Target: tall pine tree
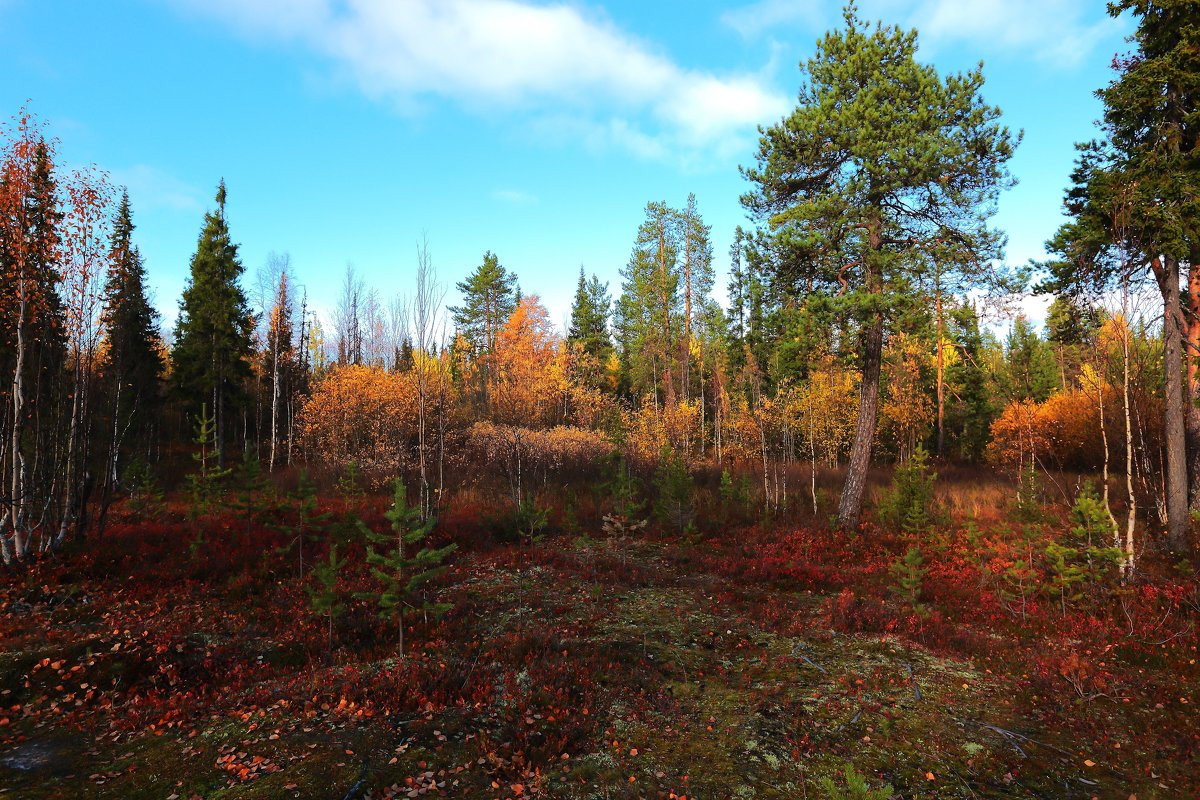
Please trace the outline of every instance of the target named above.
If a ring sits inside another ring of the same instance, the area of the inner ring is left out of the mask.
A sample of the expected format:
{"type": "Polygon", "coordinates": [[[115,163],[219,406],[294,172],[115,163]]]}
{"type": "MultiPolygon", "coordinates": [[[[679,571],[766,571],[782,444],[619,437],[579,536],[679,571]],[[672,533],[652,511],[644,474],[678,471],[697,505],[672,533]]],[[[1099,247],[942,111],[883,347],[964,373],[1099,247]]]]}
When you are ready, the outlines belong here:
{"type": "Polygon", "coordinates": [[[519,297],[516,274],[503,267],[494,253],[486,251],[482,262],[469,277],[456,285],[463,298],[462,305],[449,308],[455,326],[469,346],[469,355],[477,374],[480,403],[486,410],[491,379],[489,362],[494,351],[497,333],[515,310],[519,297]]]}
{"type": "Polygon", "coordinates": [[[621,349],[623,384],[637,396],[651,396],[655,403],[673,404],[677,397],[679,343],[682,311],[678,265],[680,246],[678,213],[662,202],[649,202],[629,260],[622,272],[622,293],[616,305],[616,326],[621,349]]]}
{"type": "Polygon", "coordinates": [[[915,256],[950,239],[977,256],[963,267],[979,274],[999,248],[999,238],[985,224],[999,191],[1010,183],[1006,166],[1015,144],[1010,132],[998,122],[999,110],[984,103],[979,93],[984,80],[980,70],[944,76],[916,59],[917,32],[864,23],[850,4],[845,11],[845,29],[825,34],[806,66],[797,108],[785,120],[762,130],[756,166],[742,170],[753,185],[741,203],[766,227],[778,252],[775,266],[797,285],[796,274],[817,267],[823,283],[840,285],[836,293],[861,330],[861,368],[859,416],[838,515],[842,529],[856,528],[861,515],[879,407],[880,372],[885,332],[893,305],[905,298],[924,259],[915,256]]]}
{"type": "Polygon", "coordinates": [[[189,282],[183,293],[171,356],[175,389],[192,414],[198,411],[202,402],[208,403],[215,417],[215,444],[219,465],[223,465],[223,452],[231,417],[245,402],[245,384],[252,374],[250,368],[252,317],[240,281],[244,268],[238,257],[238,246],[232,242],[225,214],[226,189],[223,179],[216,194],[217,209],[207,213],[192,262],[189,282]]]}

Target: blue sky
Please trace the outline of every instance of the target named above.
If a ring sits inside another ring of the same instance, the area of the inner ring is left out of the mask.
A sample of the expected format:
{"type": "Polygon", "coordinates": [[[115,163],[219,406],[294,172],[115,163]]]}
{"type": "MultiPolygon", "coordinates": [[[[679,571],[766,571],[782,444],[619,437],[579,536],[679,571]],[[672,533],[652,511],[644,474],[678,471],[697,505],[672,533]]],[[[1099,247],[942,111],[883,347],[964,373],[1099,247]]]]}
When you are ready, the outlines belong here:
{"type": "MultiPolygon", "coordinates": [[[[74,165],[96,163],[130,189],[137,231],[158,305],[171,320],[203,217],[221,177],[228,183],[230,224],[251,281],[270,251],[286,251],[317,308],[332,309],[347,262],[386,298],[410,290],[417,239],[426,234],[440,281],[452,287],[491,249],[520,276],[523,289],[541,294],[557,322],[566,319],[579,265],[611,282],[615,295],[646,201],[660,199],[679,207],[692,191],[712,233],[721,287],[732,230],[745,219],[737,201],[745,186],[736,167],[752,160],[756,124],[775,122],[794,105],[799,62],[812,54],[817,36],[840,21],[840,3],[819,0],[588,2],[504,0],[0,0],[0,114],[13,114],[27,100],[60,139],[62,159],[74,165]]],[[[1021,184],[1003,198],[997,224],[1010,234],[1009,259],[1016,264],[1043,255],[1042,243],[1057,227],[1075,141],[1090,138],[1100,108],[1092,93],[1109,80],[1112,55],[1127,49],[1128,20],[1110,20],[1095,0],[862,0],[860,14],[919,28],[923,56],[945,73],[985,62],[985,95],[1026,138],[1011,166],[1021,184]]]]}

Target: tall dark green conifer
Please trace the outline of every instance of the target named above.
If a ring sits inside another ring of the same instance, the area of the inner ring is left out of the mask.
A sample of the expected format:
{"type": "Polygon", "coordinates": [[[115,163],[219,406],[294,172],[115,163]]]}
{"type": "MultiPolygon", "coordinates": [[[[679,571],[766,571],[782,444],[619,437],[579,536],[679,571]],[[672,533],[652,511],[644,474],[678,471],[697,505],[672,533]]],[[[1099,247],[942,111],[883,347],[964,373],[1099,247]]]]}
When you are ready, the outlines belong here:
{"type": "Polygon", "coordinates": [[[222,180],[216,195],[217,210],[208,213],[191,264],[191,276],[182,296],[171,356],[175,389],[190,412],[195,413],[203,402],[210,403],[215,417],[215,434],[218,463],[223,465],[223,451],[231,414],[245,402],[245,382],[251,375],[250,367],[252,319],[247,300],[239,282],[244,269],[238,257],[238,246],[232,243],[225,215],[226,189],[222,180]]]}
{"type": "Polygon", "coordinates": [[[602,284],[594,273],[588,281],[581,265],[576,294],[573,303],[566,341],[577,348],[582,362],[581,373],[585,382],[596,388],[605,384],[604,369],[613,351],[612,338],[608,326],[611,310],[611,302],[607,284],[602,284]]]}
{"type": "Polygon", "coordinates": [[[139,250],[132,242],[133,225],[128,192],[124,190],[114,223],[110,249],[110,264],[105,287],[103,323],[107,332],[107,347],[104,354],[103,371],[111,404],[112,425],[109,441],[108,483],[117,480],[122,452],[137,452],[148,445],[155,414],[160,403],[164,366],[158,322],[159,316],[148,300],[145,285],[145,270],[139,250]]]}
{"type": "Polygon", "coordinates": [[[1015,139],[998,121],[1000,111],[981,100],[982,71],[940,76],[932,66],[917,61],[917,32],[864,23],[852,4],[845,9],[845,29],[826,34],[818,43],[816,55],[801,68],[805,76],[796,110],[779,123],[762,130],[756,166],[742,170],[753,186],[741,201],[769,232],[776,254],[774,265],[786,284],[838,286],[833,292],[860,327],[862,344],[859,416],[838,515],[843,530],[858,526],[876,431],[883,343],[893,305],[909,296],[913,272],[922,269],[923,260],[915,256],[951,240],[977,257],[960,267],[984,278],[984,266],[998,252],[1000,239],[986,224],[999,191],[1011,182],[1006,168],[1015,139]]]}
{"type": "Polygon", "coordinates": [[[1147,268],[1157,283],[1163,303],[1164,487],[1170,547],[1180,552],[1190,550],[1191,515],[1200,509],[1200,113],[1200,6],[1191,0],[1116,0],[1107,6],[1112,17],[1131,12],[1137,23],[1132,54],[1114,59],[1117,77],[1097,94],[1104,103],[1103,141],[1079,145],[1080,155],[1064,204],[1070,218],[1047,245],[1060,258],[1048,265],[1052,278],[1041,288],[1056,292],[1102,289],[1116,282],[1127,283],[1133,274],[1147,268]],[[1185,270],[1188,276],[1181,290],[1180,277],[1185,270]]]}

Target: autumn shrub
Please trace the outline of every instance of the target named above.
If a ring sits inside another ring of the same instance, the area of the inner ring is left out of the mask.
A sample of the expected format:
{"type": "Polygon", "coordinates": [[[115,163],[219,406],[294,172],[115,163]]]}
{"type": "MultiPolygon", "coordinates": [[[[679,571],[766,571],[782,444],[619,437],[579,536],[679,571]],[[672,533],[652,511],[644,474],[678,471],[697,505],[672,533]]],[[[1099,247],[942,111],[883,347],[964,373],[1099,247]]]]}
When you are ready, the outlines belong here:
{"type": "MultiPolygon", "coordinates": [[[[353,461],[366,482],[376,487],[412,466],[416,457],[415,449],[418,432],[419,394],[416,371],[392,372],[379,367],[345,365],[332,368],[317,384],[300,411],[297,422],[300,446],[310,461],[338,469],[353,461]]],[[[449,376],[436,369],[429,371],[432,383],[426,395],[428,419],[434,419],[434,401],[439,381],[449,381],[449,376]]]]}
{"type": "Polygon", "coordinates": [[[629,457],[640,468],[647,469],[657,464],[660,454],[667,448],[687,453],[699,439],[700,423],[700,406],[698,402],[679,402],[661,405],[648,396],[635,408],[623,414],[622,426],[629,457]]]}
{"type": "Polygon", "coordinates": [[[593,477],[614,450],[613,445],[600,433],[575,427],[561,426],[545,429],[535,429],[484,422],[476,422],[467,432],[465,445],[468,460],[477,467],[484,465],[508,482],[515,502],[522,484],[532,486],[543,484],[552,476],[559,482],[574,477],[593,477]]]}
{"type": "Polygon", "coordinates": [[[881,599],[873,596],[860,594],[849,588],[845,588],[835,596],[828,599],[824,607],[824,615],[831,629],[845,633],[879,633],[891,631],[895,626],[894,616],[881,599]]]}

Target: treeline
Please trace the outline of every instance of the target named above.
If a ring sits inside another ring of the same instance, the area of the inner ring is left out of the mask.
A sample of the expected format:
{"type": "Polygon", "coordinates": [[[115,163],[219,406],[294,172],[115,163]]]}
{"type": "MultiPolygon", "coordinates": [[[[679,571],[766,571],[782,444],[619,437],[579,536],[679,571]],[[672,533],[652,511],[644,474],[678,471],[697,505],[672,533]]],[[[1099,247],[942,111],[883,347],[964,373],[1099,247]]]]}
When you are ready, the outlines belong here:
{"type": "Polygon", "coordinates": [[[0,474],[5,490],[0,542],[9,563],[101,526],[111,501],[186,450],[200,449],[203,474],[218,475],[231,455],[263,462],[271,472],[290,465],[352,472],[381,485],[402,474],[427,518],[466,480],[493,473],[507,483],[515,506],[529,505],[530,487],[573,474],[593,478],[606,458],[642,470],[709,466],[752,487],[766,514],[818,499],[817,470],[845,470],[837,521],[848,530],[862,519],[868,468],[881,457],[904,461],[920,451],[967,462],[987,460],[1012,469],[1020,491],[1030,491],[1030,474],[1055,468],[1106,472],[1124,472],[1128,552],[1137,521],[1167,524],[1171,547],[1188,549],[1188,506],[1200,507],[1200,311],[1197,246],[1185,181],[1197,173],[1190,116],[1179,111],[1196,97],[1195,71],[1175,73],[1179,49],[1193,48],[1177,11],[1132,9],[1139,19],[1137,53],[1122,61],[1105,99],[1104,141],[1085,146],[1066,203],[1072,219],[1054,238],[1036,290],[1056,294],[1043,333],[1019,316],[1001,340],[985,322],[984,309],[1028,287],[1028,274],[1001,268],[1002,235],[987,224],[997,197],[1012,181],[1005,165],[1019,142],[982,98],[980,71],[943,76],[916,59],[916,33],[866,24],[848,9],[843,29],[826,34],[806,68],[798,106],[786,119],[763,130],[742,200],[753,226],[736,230],[729,257],[728,308],[714,301],[715,268],[710,236],[694,195],[677,205],[649,202],[617,288],[580,269],[568,330],[557,331],[545,306],[492,251],[457,285],[462,301],[448,308],[426,242],[417,245],[413,291],[386,297],[348,268],[336,307],[325,319],[313,310],[286,254],[270,256],[250,290],[227,217],[224,183],[205,217],[173,333],[163,338],[146,294],[128,196],[117,197],[97,169],[61,174],[50,138],[28,115],[5,133],[0,244],[3,269],[0,474]],[[1140,276],[1155,276],[1166,315],[1142,308],[1140,276]],[[811,465],[809,486],[794,485],[798,463],[811,465]]]}

